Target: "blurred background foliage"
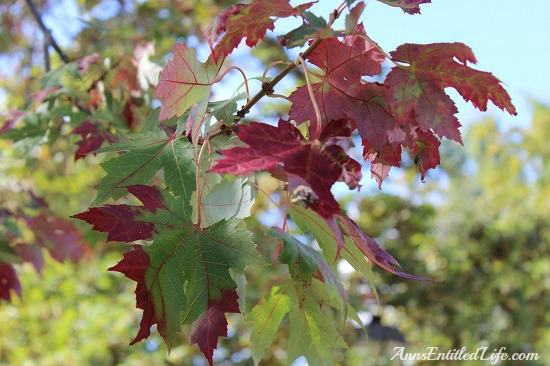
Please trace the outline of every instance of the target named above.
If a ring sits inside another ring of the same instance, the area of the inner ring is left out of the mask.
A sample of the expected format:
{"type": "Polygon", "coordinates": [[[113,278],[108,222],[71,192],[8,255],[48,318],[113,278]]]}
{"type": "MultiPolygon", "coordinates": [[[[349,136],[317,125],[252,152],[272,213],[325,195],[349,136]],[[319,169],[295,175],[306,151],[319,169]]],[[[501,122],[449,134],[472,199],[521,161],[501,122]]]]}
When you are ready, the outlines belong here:
{"type": "MultiPolygon", "coordinates": [[[[357,324],[348,324],[342,331],[351,349],[336,358],[341,365],[397,365],[402,363],[392,359],[394,347],[406,346],[407,352],[423,352],[428,347],[438,347],[443,351],[465,347],[471,352],[486,345],[488,352],[505,346],[508,352],[539,352],[541,359],[527,364],[546,365],[550,359],[550,228],[550,107],[535,103],[533,121],[524,128],[503,129],[494,119],[469,126],[465,135],[466,148],[446,143],[442,158],[443,165],[422,185],[415,170],[404,167],[405,175],[392,181],[394,195],[368,189],[343,199],[344,205],[366,233],[376,239],[410,272],[443,282],[437,284],[401,280],[375,269],[380,307],[367,281],[340,263],[340,275],[355,307],[366,324],[368,337],[357,324]]],[[[138,329],[140,313],[135,307],[133,283],[106,269],[118,262],[127,247],[121,244],[105,244],[105,236],[75,222],[92,248],[90,254],[76,264],[55,262],[47,253],[41,274],[27,262],[16,267],[24,291],[21,299],[13,295],[12,303],[0,302],[0,365],[205,365],[196,345],[190,349],[186,340],[169,354],[157,333],[146,342],[128,346],[138,329]]],[[[231,1],[89,1],[49,0],[35,2],[56,35],[64,32],[65,49],[72,61],[99,52],[104,63],[110,59],[112,69],[99,65],[95,75],[105,72],[104,83],[116,82],[117,70],[131,69],[135,45],[154,41],[156,52],[152,61],[164,65],[176,40],[200,45],[200,35],[210,20],[231,1]],[[74,19],[59,19],[59,8],[74,6],[74,19]]],[[[57,216],[66,218],[85,209],[91,200],[90,193],[102,174],[99,156],[73,161],[76,137],[59,128],[59,136],[44,143],[44,134],[31,145],[14,144],[9,140],[0,140],[0,206],[14,211],[28,204],[27,191],[43,197],[57,216]]],[[[11,35],[0,39],[2,110],[34,108],[32,94],[41,90],[37,80],[44,75],[43,36],[24,1],[0,4],[1,33],[11,35]]],[[[262,191],[247,225],[254,233],[262,257],[276,263],[279,243],[263,234],[278,214],[273,204],[280,201],[277,183],[261,176],[262,191]]],[[[249,343],[250,325],[241,315],[230,315],[230,334],[213,357],[221,365],[252,365],[249,343]]],[[[247,268],[247,310],[252,308],[285,271],[276,265],[247,268]]],[[[269,357],[261,365],[285,365],[288,324],[284,320],[269,357]]],[[[255,54],[264,65],[286,57],[276,41],[267,39],[255,54]]],[[[125,128],[137,129],[150,109],[150,103],[135,103],[135,123],[125,128]]],[[[63,64],[52,52],[52,70],[63,64]]],[[[123,92],[120,100],[135,100],[123,92]]],[[[7,229],[0,227],[0,240],[7,229]]]]}

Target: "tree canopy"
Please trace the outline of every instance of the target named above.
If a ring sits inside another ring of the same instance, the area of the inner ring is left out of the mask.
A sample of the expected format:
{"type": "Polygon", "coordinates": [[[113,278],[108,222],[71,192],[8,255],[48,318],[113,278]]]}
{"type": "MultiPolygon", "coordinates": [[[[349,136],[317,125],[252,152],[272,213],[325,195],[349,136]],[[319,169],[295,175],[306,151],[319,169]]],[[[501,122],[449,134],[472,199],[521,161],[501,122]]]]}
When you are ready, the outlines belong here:
{"type": "MultiPolygon", "coordinates": [[[[12,42],[0,42],[1,60],[17,71],[2,77],[3,109],[1,117],[0,288],[2,341],[0,360],[14,364],[36,359],[49,363],[147,364],[163,360],[168,364],[288,364],[303,356],[310,365],[361,364],[364,351],[373,363],[390,362],[384,339],[377,348],[380,327],[393,322],[388,340],[410,342],[411,347],[474,348],[480,344],[506,346],[510,352],[542,352],[547,318],[548,237],[544,214],[547,204],[547,152],[544,146],[548,108],[539,105],[532,128],[502,132],[494,121],[478,125],[462,137],[456,106],[446,91],[453,87],[463,99],[484,112],[489,102],[512,115],[517,111],[498,77],[475,68],[475,53],[463,43],[404,44],[388,52],[369,37],[361,16],[369,7],[361,1],[344,1],[327,14],[312,13],[313,3],[259,0],[239,5],[229,1],[131,1],[77,2],[28,0],[0,6],[2,31],[13,35],[12,42]],[[380,187],[398,166],[405,170],[404,197],[372,192],[366,197],[355,192],[338,201],[334,190],[361,188],[365,168],[380,187]],[[434,174],[451,182],[445,187],[430,183],[421,188],[415,183],[444,159],[457,163],[434,174]],[[52,23],[57,8],[72,5],[76,22],[52,23]],[[419,197],[447,197],[442,204],[419,204],[419,197]],[[448,145],[444,139],[467,145],[467,151],[448,145]],[[285,31],[275,38],[271,31],[282,24],[285,31]],[[379,306],[382,319],[371,319],[379,306]],[[56,336],[41,341],[52,328],[56,336]],[[335,25],[338,18],[344,19],[342,30],[335,25]]],[[[431,1],[380,1],[412,16],[431,1]]]]}

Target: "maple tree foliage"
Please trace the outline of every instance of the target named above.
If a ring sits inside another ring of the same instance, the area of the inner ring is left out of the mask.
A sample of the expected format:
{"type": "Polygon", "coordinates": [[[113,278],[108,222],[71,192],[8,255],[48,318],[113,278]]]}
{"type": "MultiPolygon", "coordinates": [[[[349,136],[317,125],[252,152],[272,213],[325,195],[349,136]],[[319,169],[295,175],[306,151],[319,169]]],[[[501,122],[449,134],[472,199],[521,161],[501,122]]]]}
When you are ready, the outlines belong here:
{"type": "MultiPolygon", "coordinates": [[[[246,313],[245,267],[268,264],[256,250],[257,246],[245,223],[260,189],[257,175],[267,171],[280,185],[286,199],[279,205],[284,217],[283,227],[273,227],[265,234],[281,241],[277,265],[287,266],[290,279],[278,281],[246,317],[254,322],[251,336],[253,361],[258,363],[268,350],[284,317],[290,319],[289,362],[303,354],[312,365],[334,365],[334,349],[348,347],[326,308],[334,309],[362,324],[339,279],[337,265],[342,258],[371,281],[371,263],[388,272],[407,279],[432,281],[403,272],[397,260],[350,219],[330,191],[336,182],[343,182],[351,189],[361,188],[362,166],[369,162],[371,174],[381,188],[392,167],[400,167],[403,154],[410,152],[423,180],[427,171],[440,164],[440,138],[446,138],[462,143],[456,106],[444,89],[451,87],[480,110],[486,110],[488,101],[514,115],[517,111],[496,76],[469,67],[477,62],[471,50],[461,43],[405,44],[388,53],[369,37],[360,19],[366,3],[347,0],[325,19],[308,11],[313,3],[291,6],[289,1],[255,0],[248,4],[234,4],[218,14],[203,34],[212,52],[204,63],[187,44],[174,44],[173,55],[158,77],[160,66],[149,61],[153,45],[137,46],[131,63],[119,66],[107,93],[101,80],[88,85],[84,97],[92,110],[81,104],[70,88],[63,87],[62,75],[80,79],[98,64],[101,56],[95,53],[66,64],[43,77],[42,90],[33,99],[34,106],[46,101],[69,100],[78,111],[71,114],[71,136],[79,136],[74,161],[108,153],[109,158],[100,164],[106,174],[96,186],[96,195],[89,209],[73,216],[105,234],[107,241],[134,245],[111,269],[136,282],[136,307],[144,312],[133,344],[148,338],[155,323],[169,350],[181,340],[182,327],[189,326],[191,345],[197,344],[211,365],[219,339],[228,335],[227,313],[246,313]],[[263,79],[262,88],[255,94],[250,93],[244,70],[227,64],[231,54],[244,39],[248,47],[255,47],[275,25],[277,18],[298,17],[304,24],[278,38],[285,48],[304,46],[303,52],[272,80],[263,79]],[[289,73],[301,70],[307,82],[289,94],[288,118],[279,118],[277,123],[247,120],[245,115],[289,73]],[[248,93],[237,93],[227,100],[211,101],[215,86],[232,68],[242,72],[248,93]],[[286,222],[291,219],[302,232],[308,231],[316,238],[320,251],[299,241],[286,222]],[[142,121],[137,110],[151,101],[147,90],[156,85],[154,96],[163,102],[142,121]],[[383,62],[392,67],[382,82],[372,82],[366,78],[381,75],[383,62]],[[345,30],[333,29],[334,20],[346,13],[345,30]],[[363,153],[355,157],[353,146],[360,140],[363,153]]],[[[43,247],[57,260],[80,260],[88,250],[72,223],[49,213],[46,205],[35,216],[2,211],[1,220],[22,219],[36,234],[36,245],[19,244],[15,232],[9,238],[20,261],[31,262],[39,271],[43,247]]],[[[27,111],[6,114],[0,137],[18,141],[38,136],[47,124],[35,112],[27,111]]],[[[0,262],[0,299],[10,301],[10,290],[21,295],[21,287],[11,262],[0,262]]],[[[379,0],[412,15],[430,0],[379,0]]]]}

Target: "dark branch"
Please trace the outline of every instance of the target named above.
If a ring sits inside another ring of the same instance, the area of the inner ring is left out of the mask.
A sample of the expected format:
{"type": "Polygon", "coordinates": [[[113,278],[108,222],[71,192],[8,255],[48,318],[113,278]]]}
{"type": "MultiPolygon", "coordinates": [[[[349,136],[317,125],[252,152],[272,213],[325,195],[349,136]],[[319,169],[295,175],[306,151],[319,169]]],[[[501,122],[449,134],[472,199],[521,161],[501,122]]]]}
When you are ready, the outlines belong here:
{"type": "Polygon", "coordinates": [[[44,40],[43,44],[44,50],[44,58],[45,68],[46,72],[49,72],[51,69],[50,60],[49,45],[48,41],[44,40]]]}
{"type": "Polygon", "coordinates": [[[48,44],[52,46],[58,54],[64,63],[68,63],[70,62],[68,57],[59,46],[55,39],[53,37],[50,30],[47,28],[43,22],[40,14],[31,0],[26,0],[26,3],[31,11],[36,21],[43,32],[45,38],[48,44]]]}

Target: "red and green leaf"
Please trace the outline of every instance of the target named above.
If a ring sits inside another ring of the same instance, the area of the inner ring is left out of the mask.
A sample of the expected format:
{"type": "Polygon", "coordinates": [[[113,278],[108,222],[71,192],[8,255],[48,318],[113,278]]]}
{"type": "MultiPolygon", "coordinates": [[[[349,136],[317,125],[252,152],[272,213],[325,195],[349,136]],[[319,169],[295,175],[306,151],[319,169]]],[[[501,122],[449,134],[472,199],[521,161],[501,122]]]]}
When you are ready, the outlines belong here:
{"type": "Polygon", "coordinates": [[[217,15],[204,34],[204,38],[209,44],[212,50],[212,57],[215,62],[228,55],[238,46],[242,39],[246,38],[246,45],[252,47],[256,45],[258,41],[264,38],[267,30],[273,30],[275,19],[301,15],[301,11],[310,7],[312,3],[294,7],[289,4],[289,0],[257,0],[249,4],[238,4],[230,6],[217,15]],[[219,40],[218,39],[221,34],[223,34],[219,40]]]}
{"type": "MultiPolygon", "coordinates": [[[[394,123],[392,115],[384,107],[384,100],[385,90],[375,84],[365,84],[361,82],[361,76],[380,74],[384,56],[371,44],[359,35],[365,33],[361,24],[357,28],[357,35],[345,37],[342,43],[337,37],[324,39],[308,58],[310,62],[318,67],[323,71],[325,75],[319,75],[321,82],[312,85],[313,94],[321,112],[322,125],[333,119],[349,118],[359,130],[364,138],[370,137],[376,144],[378,139],[384,141],[387,133],[380,128],[376,131],[370,131],[375,126],[389,127],[394,123]]],[[[292,103],[290,111],[290,119],[296,120],[300,124],[311,120],[310,134],[314,133],[317,123],[314,108],[306,86],[301,86],[289,96],[292,103]]]]}
{"type": "Polygon", "coordinates": [[[377,0],[388,5],[401,8],[404,12],[412,15],[420,13],[420,4],[431,3],[431,0],[377,0]]]}
{"type": "MultiPolygon", "coordinates": [[[[245,265],[264,263],[257,253],[249,232],[238,226],[239,220],[222,221],[206,229],[199,229],[192,221],[192,211],[186,196],[175,197],[167,192],[155,187],[137,186],[127,187],[141,201],[147,196],[155,196],[154,204],[133,207],[134,221],[151,224],[154,228],[151,234],[153,244],[142,249],[150,262],[145,272],[144,282],[148,296],[147,309],[154,308],[153,315],[149,316],[146,326],[152,321],[158,325],[158,329],[169,348],[173,346],[183,324],[191,324],[201,317],[203,313],[221,299],[224,293],[234,290],[236,286],[229,273],[230,268],[242,269],[245,265]]],[[[121,227],[103,222],[101,226],[95,225],[94,230],[105,231],[120,238],[121,227]]],[[[140,334],[144,332],[143,325],[140,334]]]]}
{"type": "Polygon", "coordinates": [[[187,183],[195,180],[196,165],[193,161],[193,150],[187,140],[168,136],[160,130],[152,132],[147,131],[130,136],[134,141],[120,143],[101,149],[100,151],[126,152],[125,154],[112,158],[101,164],[107,174],[96,187],[97,195],[92,205],[100,204],[110,198],[119,199],[127,193],[125,187],[138,184],[149,184],[159,170],[163,169],[166,185],[170,187],[177,196],[185,194],[190,196],[192,192],[186,192],[187,183]]]}
{"type": "Polygon", "coordinates": [[[219,71],[222,65],[223,61],[216,58],[217,64],[211,57],[204,63],[200,62],[197,58],[194,50],[190,49],[184,44],[176,44],[174,48],[174,58],[170,60],[162,72],[160,78],[156,91],[156,97],[162,99],[162,103],[160,115],[160,120],[164,120],[176,116],[180,116],[191,107],[195,103],[199,106],[196,114],[202,116],[206,111],[212,86],[219,71]]]}

